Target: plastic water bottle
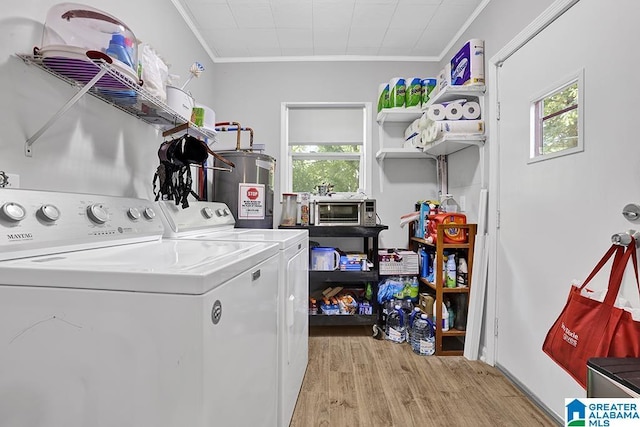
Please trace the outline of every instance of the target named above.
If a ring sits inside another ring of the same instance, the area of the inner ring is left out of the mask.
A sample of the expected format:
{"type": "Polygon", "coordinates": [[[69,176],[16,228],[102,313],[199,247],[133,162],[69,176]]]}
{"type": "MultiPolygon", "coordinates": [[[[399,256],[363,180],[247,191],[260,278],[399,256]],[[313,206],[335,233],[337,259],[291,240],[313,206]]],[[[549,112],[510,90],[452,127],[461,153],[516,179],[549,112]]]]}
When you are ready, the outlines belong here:
{"type": "Polygon", "coordinates": [[[442,212],[449,213],[454,213],[460,211],[459,206],[451,194],[446,194],[440,204],[440,208],[442,212]]]}
{"type": "Polygon", "coordinates": [[[410,286],[410,290],[409,294],[411,301],[415,303],[416,302],[418,301],[419,289],[419,284],[418,280],[416,276],[413,276],[412,281],[410,286]]]}
{"type": "Polygon", "coordinates": [[[413,352],[419,355],[427,356],[435,354],[435,338],[433,325],[426,314],[421,314],[420,317],[414,320],[411,330],[411,344],[413,352]]]}
{"type": "Polygon", "coordinates": [[[406,334],[405,315],[400,305],[396,305],[391,313],[389,313],[387,317],[386,328],[386,333],[385,335],[386,339],[396,343],[403,343],[406,339],[406,334]]]}
{"type": "Polygon", "coordinates": [[[415,307],[411,313],[409,317],[409,319],[407,327],[407,339],[406,337],[407,342],[411,343],[411,336],[410,338],[412,328],[415,320],[419,318],[421,314],[421,310],[419,307],[415,307]]]}

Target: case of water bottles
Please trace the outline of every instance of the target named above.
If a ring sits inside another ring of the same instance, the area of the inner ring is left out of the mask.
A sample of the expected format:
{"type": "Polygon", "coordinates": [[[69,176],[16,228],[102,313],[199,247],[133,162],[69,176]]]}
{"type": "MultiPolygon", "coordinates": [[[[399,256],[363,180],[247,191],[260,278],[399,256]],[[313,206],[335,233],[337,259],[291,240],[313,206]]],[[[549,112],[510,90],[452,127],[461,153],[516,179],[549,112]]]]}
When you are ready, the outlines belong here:
{"type": "Polygon", "coordinates": [[[82,4],[72,3],[61,3],[53,6],[48,11],[44,27],[40,54],[45,58],[53,58],[68,59],[69,68],[66,72],[70,77],[74,77],[76,73],[72,68],[77,68],[74,61],[89,61],[85,53],[90,50],[105,53],[113,59],[113,66],[136,82],[137,80],[138,54],[138,45],[136,37],[126,24],[114,16],[93,7],[82,4]]]}
{"type": "Polygon", "coordinates": [[[419,258],[417,252],[406,250],[382,249],[378,251],[379,271],[379,275],[417,275],[419,272],[419,258]]]}

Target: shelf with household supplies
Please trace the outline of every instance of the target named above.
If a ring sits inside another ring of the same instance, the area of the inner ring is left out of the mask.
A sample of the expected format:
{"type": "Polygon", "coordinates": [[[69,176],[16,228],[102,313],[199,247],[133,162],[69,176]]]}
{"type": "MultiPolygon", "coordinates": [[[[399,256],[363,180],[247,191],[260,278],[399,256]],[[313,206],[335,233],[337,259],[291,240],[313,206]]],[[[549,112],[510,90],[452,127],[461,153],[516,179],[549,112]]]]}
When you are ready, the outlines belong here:
{"type": "MultiPolygon", "coordinates": [[[[376,152],[376,159],[382,161],[386,159],[418,159],[433,158],[434,156],[447,155],[473,145],[478,146],[483,146],[486,139],[484,132],[484,123],[480,132],[474,133],[458,133],[451,131],[440,132],[441,136],[425,144],[420,143],[413,146],[393,147],[385,147],[385,133],[384,128],[386,123],[401,123],[409,125],[415,121],[421,119],[423,115],[427,114],[429,107],[462,99],[466,101],[477,102],[479,110],[483,112],[485,85],[470,85],[468,86],[446,86],[434,95],[420,108],[385,108],[379,112],[376,119],[379,126],[379,139],[381,148],[376,152]]],[[[421,135],[418,129],[411,136],[419,139],[421,135]]],[[[465,127],[471,126],[471,121],[464,120],[465,127]]]]}
{"type": "Polygon", "coordinates": [[[157,126],[163,129],[165,134],[178,134],[187,132],[193,136],[215,140],[216,131],[198,126],[181,116],[158,97],[154,96],[144,88],[143,82],[137,80],[117,67],[113,65],[113,60],[110,56],[98,51],[86,51],[86,57],[72,58],[74,62],[62,57],[51,57],[45,58],[36,47],[33,54],[17,54],[27,65],[34,65],[61,80],[79,89],[77,93],[59,109],[57,113],[35,133],[25,141],[25,156],[32,156],[32,144],[71,107],[86,93],[90,94],[112,106],[149,124],[157,126]]]}
{"type": "Polygon", "coordinates": [[[445,253],[453,253],[466,259],[467,272],[462,287],[459,282],[460,277],[456,275],[455,286],[447,286],[446,272],[443,261],[434,262],[433,273],[434,280],[430,281],[425,277],[420,277],[421,287],[427,290],[426,294],[421,294],[421,307],[435,314],[436,336],[436,355],[462,355],[464,350],[464,342],[466,335],[466,317],[468,313],[468,308],[473,268],[475,236],[477,228],[476,224],[444,224],[437,224],[435,239],[415,237],[415,227],[412,223],[409,229],[409,244],[410,248],[417,251],[422,246],[427,252],[433,254],[435,260],[445,260],[445,253]],[[445,299],[455,299],[456,317],[454,324],[447,329],[443,327],[443,312],[442,304],[445,299]],[[460,241],[450,241],[446,236],[450,234],[457,236],[461,236],[460,241]],[[427,294],[435,297],[429,303],[425,303],[427,294]],[[432,304],[432,308],[424,307],[428,304],[432,304]]]}
{"type": "MultiPolygon", "coordinates": [[[[476,102],[479,110],[478,120],[480,119],[479,125],[482,129],[476,129],[477,133],[471,133],[455,132],[453,126],[451,131],[441,132],[441,136],[421,147],[423,151],[434,156],[448,155],[470,146],[483,146],[486,139],[484,128],[484,123],[482,120],[484,108],[484,94],[486,89],[485,85],[478,85],[456,86],[449,85],[432,95],[422,108],[422,111],[426,114],[430,107],[449,103],[462,99],[466,102],[476,102]]],[[[466,127],[471,125],[472,120],[460,120],[460,123],[466,127]]],[[[452,122],[456,122],[456,120],[448,120],[452,122]]],[[[448,125],[446,120],[444,126],[448,125]]]]}
{"type": "MultiPolygon", "coordinates": [[[[317,313],[312,313],[310,308],[309,321],[310,326],[337,326],[360,325],[373,325],[379,322],[379,312],[376,298],[372,297],[369,303],[370,313],[361,313],[359,309],[354,314],[322,314],[320,296],[330,299],[343,293],[350,294],[356,294],[358,289],[364,291],[367,283],[371,283],[371,292],[374,297],[377,293],[377,285],[379,277],[379,265],[377,257],[373,255],[378,253],[378,245],[379,233],[389,227],[385,225],[366,226],[350,225],[334,225],[284,226],[280,225],[279,229],[308,229],[310,238],[357,238],[362,239],[362,253],[374,264],[369,270],[361,270],[341,269],[334,265],[328,266],[329,270],[313,270],[313,253],[310,254],[311,258],[309,272],[309,296],[317,295],[317,313]]],[[[332,254],[334,248],[324,248],[333,250],[327,252],[332,254]]],[[[365,299],[358,295],[361,300],[365,299]]]]}

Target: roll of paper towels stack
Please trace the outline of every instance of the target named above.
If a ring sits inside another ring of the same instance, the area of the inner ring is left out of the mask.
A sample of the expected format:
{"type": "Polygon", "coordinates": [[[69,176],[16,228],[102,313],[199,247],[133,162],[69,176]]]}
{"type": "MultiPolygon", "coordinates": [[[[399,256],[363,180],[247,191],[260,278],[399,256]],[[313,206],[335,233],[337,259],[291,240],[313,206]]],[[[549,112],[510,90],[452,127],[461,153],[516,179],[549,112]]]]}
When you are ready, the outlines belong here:
{"type": "Polygon", "coordinates": [[[378,92],[378,104],[377,111],[379,112],[383,109],[389,108],[389,83],[383,83],[379,85],[378,92]]]}
{"type": "Polygon", "coordinates": [[[441,138],[446,134],[480,135],[484,134],[484,121],[480,120],[463,120],[453,121],[444,120],[431,122],[427,128],[421,131],[420,138],[422,144],[426,145],[441,138]]]}
{"type": "Polygon", "coordinates": [[[405,108],[406,90],[406,82],[404,78],[397,77],[392,79],[389,83],[389,108],[397,109],[398,108],[405,108]]]}
{"type": "Polygon", "coordinates": [[[421,107],[422,95],[422,79],[419,77],[413,77],[406,80],[405,101],[405,107],[409,109],[418,109],[421,107]]]}

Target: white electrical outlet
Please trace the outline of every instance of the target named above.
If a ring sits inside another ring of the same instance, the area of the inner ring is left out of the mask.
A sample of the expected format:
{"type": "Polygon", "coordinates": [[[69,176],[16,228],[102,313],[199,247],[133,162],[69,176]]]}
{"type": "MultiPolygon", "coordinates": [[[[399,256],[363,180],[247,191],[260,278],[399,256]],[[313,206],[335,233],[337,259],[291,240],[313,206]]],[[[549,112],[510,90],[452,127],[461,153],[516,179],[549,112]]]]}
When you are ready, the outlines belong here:
{"type": "Polygon", "coordinates": [[[460,196],[460,201],[459,203],[460,209],[463,213],[464,212],[466,207],[466,197],[464,196],[460,196]]]}
{"type": "Polygon", "coordinates": [[[18,174],[5,173],[6,177],[6,182],[3,188],[20,188],[20,178],[18,174]]]}

